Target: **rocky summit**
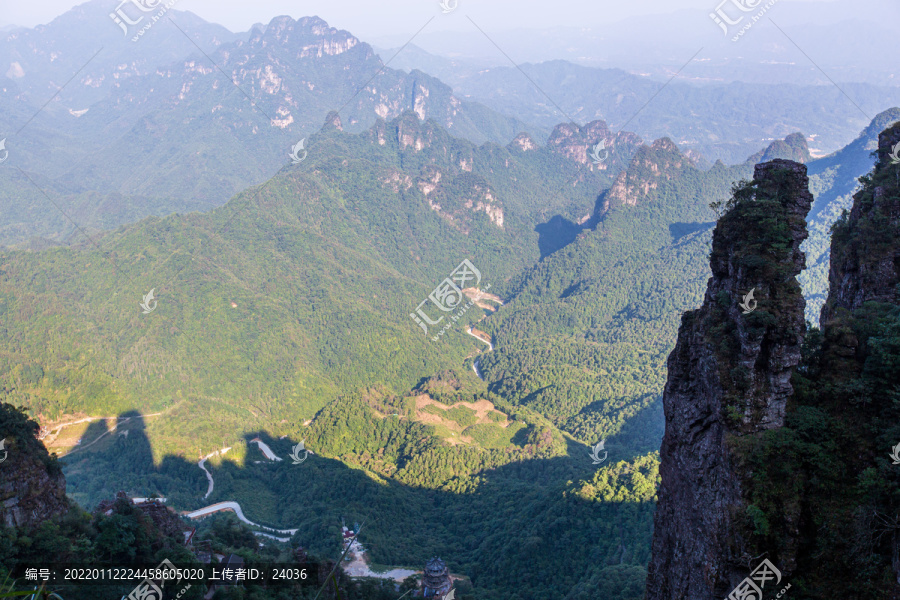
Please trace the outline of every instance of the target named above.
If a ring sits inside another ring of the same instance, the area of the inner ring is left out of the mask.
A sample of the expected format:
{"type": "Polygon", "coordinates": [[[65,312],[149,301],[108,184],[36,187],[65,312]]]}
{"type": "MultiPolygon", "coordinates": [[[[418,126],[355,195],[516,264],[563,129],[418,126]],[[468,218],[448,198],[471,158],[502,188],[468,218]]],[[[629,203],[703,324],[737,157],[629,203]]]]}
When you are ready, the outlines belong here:
{"type": "Polygon", "coordinates": [[[804,164],[778,159],[757,165],[752,181],[736,186],[728,210],[715,228],[710,264],[712,270],[702,308],[684,314],[675,348],[668,358],[668,377],[663,398],[666,426],[661,452],[661,480],[647,590],[647,600],[722,599],[748,573],[753,561],[733,523],[733,515],[743,511],[745,482],[729,439],[783,426],[787,399],[791,393],[790,374],[799,361],[805,331],[804,302],[796,277],[804,266],[804,253],[798,248],[806,237],[805,218],[812,201],[804,164]]]}

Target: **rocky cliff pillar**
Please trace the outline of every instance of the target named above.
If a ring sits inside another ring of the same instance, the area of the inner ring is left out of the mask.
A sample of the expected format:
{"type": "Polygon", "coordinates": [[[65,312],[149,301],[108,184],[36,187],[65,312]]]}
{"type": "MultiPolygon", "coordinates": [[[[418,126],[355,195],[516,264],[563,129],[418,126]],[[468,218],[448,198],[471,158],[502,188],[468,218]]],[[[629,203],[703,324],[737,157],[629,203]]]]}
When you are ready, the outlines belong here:
{"type": "Polygon", "coordinates": [[[800,358],[800,349],[805,333],[804,300],[796,277],[805,265],[805,257],[798,247],[807,236],[805,219],[812,202],[805,165],[779,159],[756,165],[753,181],[738,186],[714,232],[710,262],[712,273],[701,309],[684,314],[675,348],[668,358],[668,378],[663,397],[666,425],[661,451],[661,476],[646,600],[723,600],[767,556],[750,556],[741,525],[746,510],[745,493],[749,484],[740,468],[731,441],[783,425],[787,400],[793,391],[789,379],[800,358]]]}
{"type": "Polygon", "coordinates": [[[853,207],[832,240],[829,279],[829,296],[822,309],[820,321],[824,326],[834,318],[840,309],[855,310],[868,301],[873,301],[900,304],[900,257],[894,235],[896,226],[900,223],[900,201],[897,197],[897,189],[900,185],[900,174],[888,172],[900,150],[900,124],[896,124],[880,133],[877,154],[877,182],[855,193],[853,207]]]}

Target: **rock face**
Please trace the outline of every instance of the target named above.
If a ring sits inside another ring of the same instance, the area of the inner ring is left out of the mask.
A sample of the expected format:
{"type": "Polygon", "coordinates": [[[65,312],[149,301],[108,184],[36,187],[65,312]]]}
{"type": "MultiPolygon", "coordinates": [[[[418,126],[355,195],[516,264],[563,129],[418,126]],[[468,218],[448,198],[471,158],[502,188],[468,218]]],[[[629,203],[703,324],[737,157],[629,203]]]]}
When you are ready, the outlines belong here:
{"type": "Polygon", "coordinates": [[[523,132],[518,135],[507,147],[510,148],[516,148],[522,151],[536,150],[538,146],[528,134],[523,132]]]}
{"type": "MultiPolygon", "coordinates": [[[[861,191],[854,198],[854,203],[847,220],[849,230],[858,231],[859,235],[847,240],[833,239],[829,280],[829,296],[821,312],[820,321],[823,325],[833,319],[839,309],[853,310],[859,308],[867,301],[900,303],[900,249],[888,239],[882,239],[888,230],[885,225],[896,226],[900,221],[900,202],[894,194],[886,194],[883,186],[877,186],[872,193],[861,191]],[[875,223],[884,219],[884,224],[875,223]]],[[[877,153],[879,170],[883,170],[890,164],[894,164],[894,147],[900,144],[900,125],[896,125],[880,133],[877,153]]]]}
{"type": "Polygon", "coordinates": [[[583,165],[589,165],[591,169],[607,170],[613,161],[608,160],[611,154],[618,154],[622,156],[630,156],[641,142],[640,138],[635,134],[628,132],[612,133],[605,122],[598,120],[589,123],[581,127],[574,123],[565,123],[556,126],[548,139],[547,146],[555,152],[583,165]]]}
{"type": "Polygon", "coordinates": [[[0,403],[0,440],[4,440],[4,449],[0,451],[0,509],[0,522],[9,527],[31,527],[55,516],[67,513],[69,506],[65,493],[66,487],[65,479],[54,458],[50,457],[45,447],[36,438],[39,428],[38,424],[28,419],[26,415],[10,404],[0,403]]]}
{"type": "Polygon", "coordinates": [[[662,138],[653,142],[651,146],[642,145],[633,156],[626,170],[619,172],[609,190],[603,193],[599,213],[603,214],[614,208],[622,206],[633,206],[664,180],[669,180],[677,176],[683,169],[691,164],[669,138],[662,138]]]}
{"type": "Polygon", "coordinates": [[[325,122],[323,129],[331,128],[335,129],[339,131],[343,131],[342,121],[341,120],[338,111],[330,111],[326,117],[325,122]]]}
{"type": "MultiPolygon", "coordinates": [[[[722,600],[764,557],[751,557],[746,550],[746,537],[737,524],[744,511],[747,480],[730,442],[783,424],[787,399],[793,393],[789,378],[800,359],[800,348],[805,335],[804,302],[796,277],[804,266],[805,257],[798,247],[807,236],[805,220],[813,199],[809,191],[805,165],[780,159],[757,165],[752,184],[737,191],[732,207],[720,220],[714,233],[710,262],[712,273],[701,309],[684,314],[675,348],[668,359],[668,378],[663,397],[666,425],[661,451],[660,482],[646,600],[722,600]]],[[[790,565],[780,565],[782,571],[790,571],[790,565]]]]}

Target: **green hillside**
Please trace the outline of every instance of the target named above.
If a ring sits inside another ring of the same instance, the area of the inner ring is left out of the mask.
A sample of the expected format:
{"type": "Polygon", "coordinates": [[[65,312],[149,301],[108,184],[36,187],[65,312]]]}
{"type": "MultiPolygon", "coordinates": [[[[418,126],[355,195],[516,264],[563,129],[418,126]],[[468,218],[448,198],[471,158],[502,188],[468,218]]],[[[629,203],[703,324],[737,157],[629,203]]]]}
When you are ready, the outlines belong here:
{"type": "Polygon", "coordinates": [[[751,164],[725,168],[720,162],[709,171],[699,171],[665,138],[641,150],[598,204],[611,207],[600,216],[595,230],[582,232],[575,242],[500,288],[500,295],[514,297],[502,310],[486,318],[479,327],[493,335],[496,349],[479,362],[491,390],[511,402],[540,412],[561,429],[590,444],[618,433],[629,419],[656,408],[665,380],[665,360],[673,345],[681,312],[698,304],[706,282],[709,233],[716,214],[707,205],[728,196],[732,183],[750,174],[751,164]]]}
{"type": "Polygon", "coordinates": [[[117,28],[109,23],[108,7],[96,0],[74,10],[46,29],[22,31],[0,42],[0,56],[28,70],[28,76],[0,84],[0,139],[5,139],[9,156],[0,167],[0,194],[21,199],[0,211],[0,245],[21,245],[36,236],[59,242],[69,239],[78,229],[110,229],[148,216],[211,209],[249,187],[267,181],[290,161],[288,154],[296,143],[318,130],[326,114],[339,109],[348,131],[364,132],[380,118],[393,119],[412,109],[422,119],[433,119],[455,135],[480,144],[488,141],[505,144],[530,126],[470,101],[454,97],[449,86],[422,72],[405,73],[385,66],[368,44],[316,17],[278,17],[246,34],[234,35],[189,14],[177,16],[195,40],[190,44],[172,25],[149,32],[148,39],[179,37],[166,50],[154,53],[140,43],[123,50],[117,28]],[[56,89],[61,71],[71,67],[74,55],[85,61],[94,53],[97,57],[50,107],[41,107],[56,89]],[[78,29],[86,39],[106,40],[106,45],[47,51],[46,44],[56,48],[60,30],[78,29]],[[21,168],[50,198],[45,198],[19,172],[21,168]],[[44,92],[51,77],[53,92],[44,92]]]}
{"type": "Polygon", "coordinates": [[[667,138],[640,148],[629,134],[614,137],[610,164],[629,164],[625,172],[577,159],[603,125],[561,126],[544,149],[522,138],[505,147],[467,143],[409,113],[357,135],[340,131],[334,118],[308,142],[309,157],[209,213],[152,218],[74,246],[0,255],[1,383],[6,397],[53,424],[86,416],[114,418],[82,425],[77,440],[56,431],[46,441],[70,453],[62,460],[72,497],[87,508],[123,489],[138,496],[161,495],[181,511],[228,499],[240,502],[249,519],[267,527],[299,529],[292,542],[335,559],[336,524],[342,516],[369,523],[362,539],[376,565],[418,565],[436,553],[471,579],[473,598],[557,597],[561,585],[569,598],[592,598],[598,585],[620,600],[640,599],[648,556],[662,419],[658,398],[664,375],[663,365],[682,309],[696,304],[705,279],[712,202],[726,198],[733,182],[749,173],[750,165],[699,170],[667,138]],[[478,287],[500,295],[503,307],[471,307],[441,336],[424,333],[408,315],[466,258],[481,273],[478,287]],[[283,458],[301,440],[315,453],[303,465],[268,460],[250,440],[259,435],[283,458]],[[485,346],[464,332],[483,317],[477,326],[492,335],[496,350],[478,356],[484,383],[471,371],[472,360],[485,346]],[[232,450],[206,463],[216,483],[211,495],[197,459],[226,447],[232,450]],[[609,461],[592,465],[588,445],[606,439],[609,461]],[[154,288],[156,307],[145,315],[138,303],[154,288]]]}
{"type": "MultiPolygon", "coordinates": [[[[609,175],[566,158],[553,149],[481,146],[449,137],[441,128],[408,115],[359,135],[346,134],[330,125],[310,140],[308,160],[287,168],[269,183],[236,196],[226,207],[204,214],[149,219],[75,246],[1,255],[0,311],[5,352],[0,360],[0,379],[12,400],[30,407],[47,422],[76,414],[111,416],[134,410],[146,413],[165,412],[166,434],[153,442],[158,457],[167,452],[195,453],[212,445],[222,431],[234,434],[284,421],[292,423],[308,419],[330,400],[363,386],[382,385],[400,394],[436,371],[461,366],[477,345],[458,323],[438,344],[425,336],[409,315],[465,257],[481,272],[481,288],[497,284],[539,259],[542,234],[535,230],[538,216],[549,209],[572,217],[589,212],[609,175]],[[143,315],[139,302],[153,288],[159,307],[143,315]],[[216,435],[208,435],[208,420],[218,423],[216,435]]],[[[478,307],[465,313],[464,321],[475,321],[485,313],[478,307]]]]}
{"type": "MultiPolygon", "coordinates": [[[[182,511],[225,499],[241,502],[251,520],[274,527],[300,526],[295,542],[334,557],[333,527],[345,513],[372,520],[366,543],[376,564],[416,565],[438,552],[471,578],[481,598],[506,598],[510,588],[541,590],[537,597],[552,597],[556,584],[552,575],[577,562],[581,567],[567,576],[575,597],[589,597],[584,578],[622,582],[620,599],[638,599],[647,558],[660,414],[647,411],[610,442],[610,458],[599,474],[586,446],[570,438],[539,413],[509,404],[475,377],[466,361],[484,346],[465,333],[465,323],[479,320],[487,311],[474,306],[441,338],[426,337],[409,315],[465,257],[481,272],[481,289],[498,287],[539,260],[554,234],[539,227],[542,214],[570,223],[590,215],[613,174],[566,157],[567,148],[585,148],[578,127],[559,134],[552,149],[520,144],[475,146],[409,114],[355,136],[329,125],[309,140],[309,158],[210,213],[149,219],[77,245],[34,252],[6,251],[0,259],[0,331],[4,344],[0,375],[5,396],[52,424],[87,416],[115,418],[85,424],[76,441],[57,431],[45,440],[70,453],[63,461],[72,497],[88,508],[122,488],[136,495],[160,494],[182,511]],[[301,439],[315,452],[305,471],[267,462],[248,440],[260,433],[282,457],[301,439]],[[209,463],[217,485],[210,497],[196,459],[227,445],[234,451],[209,463]],[[558,546],[538,568],[531,555],[542,539],[558,546]],[[600,511],[604,516],[563,544],[563,533],[600,511]],[[138,303],[153,288],[157,307],[145,315],[138,303]],[[411,409],[425,393],[433,394],[435,404],[411,409]],[[486,401],[495,408],[481,414],[475,409],[486,401]]],[[[612,143],[611,162],[626,163],[637,144],[626,135],[612,143]]]]}

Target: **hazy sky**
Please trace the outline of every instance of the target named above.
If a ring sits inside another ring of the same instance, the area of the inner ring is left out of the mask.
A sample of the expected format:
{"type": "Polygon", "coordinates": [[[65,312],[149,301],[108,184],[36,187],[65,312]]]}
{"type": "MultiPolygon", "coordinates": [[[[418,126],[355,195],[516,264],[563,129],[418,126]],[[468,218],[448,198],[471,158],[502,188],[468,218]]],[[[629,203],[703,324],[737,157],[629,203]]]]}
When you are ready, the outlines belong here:
{"type": "MultiPolygon", "coordinates": [[[[256,22],[267,22],[273,17],[286,14],[295,18],[312,15],[320,16],[333,26],[348,30],[360,37],[365,38],[408,34],[417,30],[431,16],[441,16],[440,22],[430,24],[433,29],[452,29],[472,28],[465,18],[466,13],[478,18],[478,22],[494,30],[564,26],[595,26],[635,16],[670,13],[682,9],[712,11],[720,0],[551,0],[458,0],[460,9],[446,15],[442,14],[437,0],[259,0],[251,2],[244,0],[178,0],[174,8],[193,12],[208,21],[221,24],[233,31],[246,31],[256,22]]],[[[34,2],[19,0],[0,0],[0,26],[11,24],[32,27],[49,21],[81,2],[70,0],[38,0],[34,2]]],[[[823,4],[829,0],[790,0],[823,4]]],[[[119,4],[119,0],[108,0],[112,10],[119,4]]],[[[866,4],[865,0],[859,0],[860,8],[866,4]]]]}

